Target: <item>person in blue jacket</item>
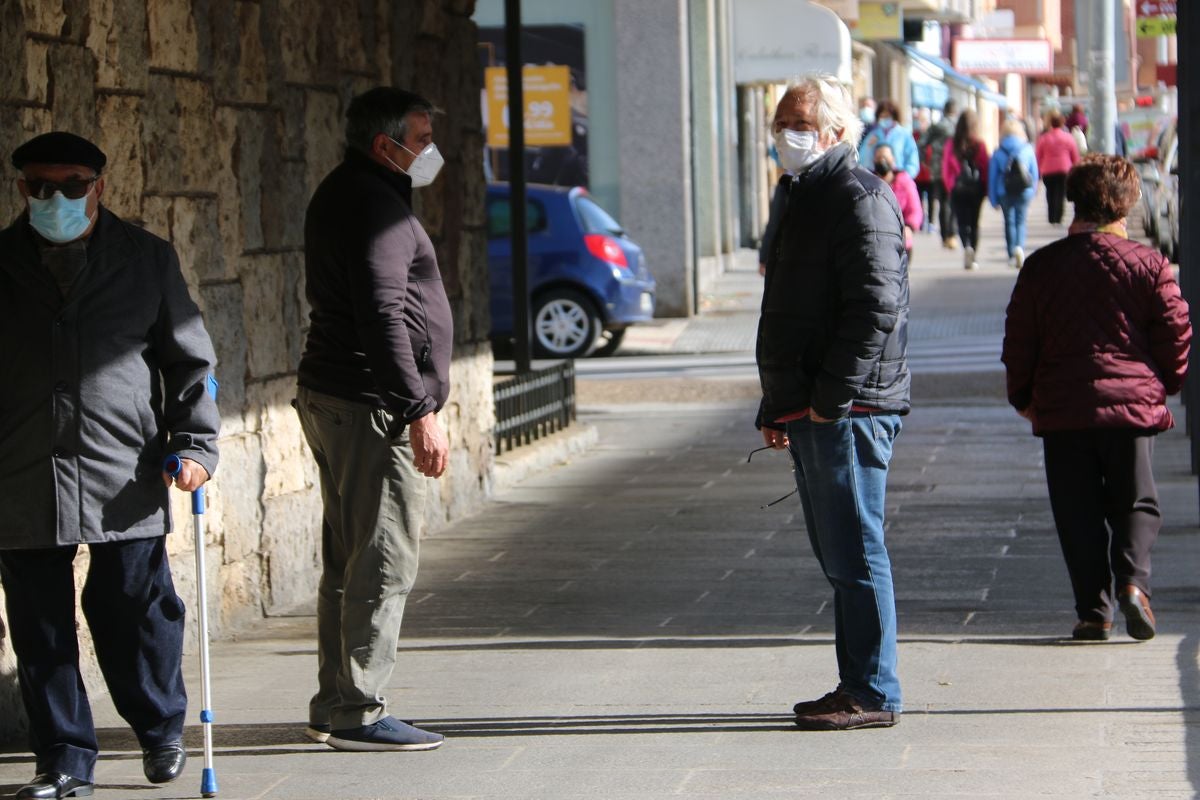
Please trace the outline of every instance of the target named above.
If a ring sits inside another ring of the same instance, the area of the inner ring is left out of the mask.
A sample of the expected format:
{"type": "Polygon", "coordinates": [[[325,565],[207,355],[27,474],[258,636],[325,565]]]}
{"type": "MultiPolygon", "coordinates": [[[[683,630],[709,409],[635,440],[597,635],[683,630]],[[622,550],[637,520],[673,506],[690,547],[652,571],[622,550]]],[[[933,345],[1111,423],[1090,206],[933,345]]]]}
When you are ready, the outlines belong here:
{"type": "Polygon", "coordinates": [[[902,169],[915,179],[920,169],[918,148],[911,129],[901,125],[898,107],[892,100],[881,100],[876,108],[876,125],[863,139],[859,147],[858,163],[869,167],[874,164],[874,151],[877,146],[885,144],[891,148],[897,166],[902,169]]]}
{"type": "Polygon", "coordinates": [[[1027,225],[1026,221],[1028,208],[1035,194],[1039,176],[1034,148],[1029,144],[1023,123],[1015,118],[1008,118],[1003,125],[1001,142],[993,154],[989,167],[988,194],[991,206],[1003,209],[1005,225],[1005,236],[1010,267],[1019,269],[1023,264],[1027,225]],[[1013,166],[1014,158],[1023,169],[1013,166]]]}

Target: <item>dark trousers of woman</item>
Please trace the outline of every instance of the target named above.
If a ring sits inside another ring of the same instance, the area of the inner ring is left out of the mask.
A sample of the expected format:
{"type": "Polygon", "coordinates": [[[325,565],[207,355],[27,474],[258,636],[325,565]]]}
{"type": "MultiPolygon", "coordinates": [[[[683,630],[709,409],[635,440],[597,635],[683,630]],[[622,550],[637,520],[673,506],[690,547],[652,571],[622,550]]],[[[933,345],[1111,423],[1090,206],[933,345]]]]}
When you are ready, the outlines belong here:
{"type": "Polygon", "coordinates": [[[952,239],[956,233],[955,221],[949,198],[951,194],[941,179],[935,179],[931,185],[929,195],[927,220],[937,219],[940,235],[943,241],[952,239]]]}
{"type": "Polygon", "coordinates": [[[1112,621],[1117,604],[1114,598],[1114,578],[1117,589],[1132,584],[1150,597],[1150,552],[1161,526],[1161,516],[1152,472],[1153,434],[1135,429],[1094,429],[1046,434],[1043,439],[1046,473],[1052,511],[1074,594],[1078,618],[1082,621],[1103,622],[1112,621]]]}
{"type": "Polygon", "coordinates": [[[964,247],[978,249],[979,221],[983,199],[982,193],[970,192],[951,192],[951,204],[956,222],[960,239],[964,247]]]}
{"type": "Polygon", "coordinates": [[[1066,173],[1043,174],[1043,181],[1046,188],[1046,193],[1048,208],[1048,221],[1052,224],[1061,224],[1064,210],[1066,173]]]}
{"type": "MultiPolygon", "coordinates": [[[[187,703],[181,667],[185,609],[173,586],[163,536],[151,538],[89,545],[90,564],[80,602],[93,638],[96,656],[117,711],[129,723],[143,748],[152,748],[181,739],[187,703]]],[[[0,573],[5,591],[7,614],[23,701],[30,723],[30,742],[38,773],[57,772],[91,782],[98,749],[92,714],[79,668],[73,561],[77,547],[67,546],[43,549],[0,551],[0,573]]]]}

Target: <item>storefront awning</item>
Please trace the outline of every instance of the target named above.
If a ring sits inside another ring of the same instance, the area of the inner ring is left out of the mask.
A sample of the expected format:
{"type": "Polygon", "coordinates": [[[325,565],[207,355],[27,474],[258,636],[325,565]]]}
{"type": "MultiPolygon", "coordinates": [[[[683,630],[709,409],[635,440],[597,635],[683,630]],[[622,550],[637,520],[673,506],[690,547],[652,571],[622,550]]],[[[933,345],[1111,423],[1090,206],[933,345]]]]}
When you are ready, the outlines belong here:
{"type": "Polygon", "coordinates": [[[736,84],[783,83],[805,72],[824,72],[832,74],[845,83],[850,83],[852,55],[849,30],[833,11],[806,0],[738,0],[732,4],[734,48],[734,76],[736,84]]]}
{"type": "Polygon", "coordinates": [[[1008,100],[1004,95],[997,93],[980,80],[957,71],[943,59],[928,55],[908,45],[902,45],[903,49],[909,57],[913,69],[921,70],[934,79],[941,80],[965,90],[979,92],[983,98],[1003,109],[1008,108],[1008,100]]]}

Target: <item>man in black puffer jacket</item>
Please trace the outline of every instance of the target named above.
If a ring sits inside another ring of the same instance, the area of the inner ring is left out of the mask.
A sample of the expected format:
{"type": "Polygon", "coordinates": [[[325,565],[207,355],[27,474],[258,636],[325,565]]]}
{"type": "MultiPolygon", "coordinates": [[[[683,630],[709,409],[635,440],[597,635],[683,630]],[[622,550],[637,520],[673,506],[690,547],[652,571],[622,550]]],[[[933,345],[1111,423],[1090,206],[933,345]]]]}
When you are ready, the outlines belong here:
{"type": "Polygon", "coordinates": [[[869,171],[857,166],[855,147],[861,128],[848,92],[830,75],[813,75],[790,86],[777,108],[773,130],[782,165],[792,172],[784,214],[768,264],[756,354],[764,396],[757,421],[767,446],[790,450],[809,535],[815,554],[834,589],[835,631],[840,682],[836,689],[818,700],[796,704],[796,725],[809,731],[894,726],[902,709],[897,671],[896,618],[889,557],[884,542],[884,505],[888,465],[902,415],[909,411],[910,380],[905,355],[908,302],[907,264],[900,210],[889,187],[869,171]]]}

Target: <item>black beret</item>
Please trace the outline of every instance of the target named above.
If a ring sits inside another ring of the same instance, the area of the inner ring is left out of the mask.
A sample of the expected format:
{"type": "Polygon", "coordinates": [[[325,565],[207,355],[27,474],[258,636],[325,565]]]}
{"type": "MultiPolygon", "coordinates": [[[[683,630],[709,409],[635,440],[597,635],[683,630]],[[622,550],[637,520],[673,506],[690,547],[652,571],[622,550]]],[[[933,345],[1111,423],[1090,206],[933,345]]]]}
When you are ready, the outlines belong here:
{"type": "Polygon", "coordinates": [[[12,154],[12,164],[19,169],[30,163],[80,165],[88,167],[99,173],[106,163],[107,159],[104,153],[94,144],[86,139],[71,133],[60,131],[56,131],[37,136],[18,147],[12,154]]]}

